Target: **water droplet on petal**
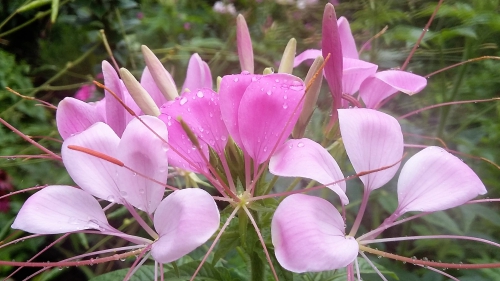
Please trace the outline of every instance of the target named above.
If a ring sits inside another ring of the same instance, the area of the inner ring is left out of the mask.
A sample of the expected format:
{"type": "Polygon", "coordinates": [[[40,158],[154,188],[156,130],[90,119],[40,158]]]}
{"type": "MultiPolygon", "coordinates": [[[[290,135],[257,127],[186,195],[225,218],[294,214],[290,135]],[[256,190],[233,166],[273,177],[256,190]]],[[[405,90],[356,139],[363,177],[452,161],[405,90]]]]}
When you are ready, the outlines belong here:
{"type": "Polygon", "coordinates": [[[267,96],[268,94],[270,96],[272,93],[269,89],[267,92],[267,96]]]}
{"type": "Polygon", "coordinates": [[[200,98],[204,97],[204,95],[202,91],[198,91],[197,94],[198,97],[200,98]]]}
{"type": "Polygon", "coordinates": [[[187,103],[188,101],[189,100],[185,97],[182,97],[180,101],[180,105],[183,105],[187,103]]]}
{"type": "Polygon", "coordinates": [[[121,196],[126,197],[128,195],[126,191],[120,191],[121,196]]]}
{"type": "Polygon", "coordinates": [[[224,136],[220,136],[222,137],[220,138],[222,141],[226,141],[228,139],[224,136]]]}
{"type": "Polygon", "coordinates": [[[238,82],[240,80],[238,78],[234,78],[234,82],[238,82]]]}
{"type": "Polygon", "coordinates": [[[286,100],[288,98],[287,95],[285,95],[282,97],[286,100]]]}
{"type": "Polygon", "coordinates": [[[241,72],[241,74],[246,75],[250,74],[250,72],[245,70],[241,72]]]}
{"type": "Polygon", "coordinates": [[[281,81],[278,79],[276,79],[275,82],[278,83],[281,81]]]}
{"type": "Polygon", "coordinates": [[[145,190],[143,189],[139,189],[139,193],[142,194],[146,193],[145,192],[145,190]]]}
{"type": "Polygon", "coordinates": [[[304,143],[303,142],[299,142],[297,145],[297,147],[304,147],[304,143]]]}
{"type": "Polygon", "coordinates": [[[115,202],[115,197],[113,195],[109,195],[106,199],[107,199],[107,201],[111,202],[115,202]]]}
{"type": "Polygon", "coordinates": [[[288,107],[288,105],[287,104],[283,104],[283,109],[287,109],[288,107]]]}

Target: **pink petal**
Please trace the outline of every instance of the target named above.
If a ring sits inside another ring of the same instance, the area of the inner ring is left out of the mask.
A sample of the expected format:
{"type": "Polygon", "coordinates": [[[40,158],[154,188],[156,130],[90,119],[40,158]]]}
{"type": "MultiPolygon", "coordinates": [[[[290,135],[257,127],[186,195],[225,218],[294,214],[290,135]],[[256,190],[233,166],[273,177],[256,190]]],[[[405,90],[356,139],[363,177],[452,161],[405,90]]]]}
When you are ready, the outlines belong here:
{"type": "Polygon", "coordinates": [[[325,60],[329,53],[330,57],[326,63],[324,69],[324,74],[333,98],[334,109],[341,108],[342,85],[343,57],[337,22],[334,6],[331,3],[326,4],[323,16],[322,29],[322,53],[325,60]]]}
{"type": "Polygon", "coordinates": [[[337,21],[338,29],[339,36],[342,48],[342,53],[344,58],[359,59],[359,57],[354,38],[352,34],[348,20],[344,17],[340,17],[337,21]]]}
{"type": "Polygon", "coordinates": [[[160,90],[156,84],[152,75],[148,68],[149,67],[145,67],[141,78],[141,84],[144,88],[150,95],[158,107],[161,107],[167,100],[160,90]]]}
{"type": "Polygon", "coordinates": [[[337,163],[327,150],[317,143],[307,138],[302,139],[293,139],[289,140],[280,146],[270,159],[269,169],[272,174],[280,176],[293,177],[303,177],[312,179],[322,184],[330,184],[326,186],[339,195],[343,205],[350,203],[345,193],[346,189],[345,180],[336,184],[331,184],[333,182],[345,179],[337,163]]]}
{"type": "MultiPolygon", "coordinates": [[[[225,154],[223,153],[229,137],[228,132],[222,118],[219,102],[219,94],[210,89],[197,89],[199,90],[188,92],[184,92],[181,97],[173,102],[165,104],[161,109],[162,114],[169,116],[175,120],[180,116],[189,125],[192,132],[201,140],[216,150],[221,155],[225,154]]],[[[165,117],[160,118],[165,119],[165,117]]]]}
{"type": "Polygon", "coordinates": [[[309,49],[296,56],[294,60],[294,64],[293,67],[296,67],[306,60],[312,59],[313,60],[317,58],[315,57],[322,56],[322,51],[320,50],[313,49],[309,49]]]}
{"type": "Polygon", "coordinates": [[[74,145],[90,149],[110,156],[115,157],[120,139],[112,129],[106,124],[98,122],[83,132],[65,140],[61,151],[63,162],[69,174],[76,184],[84,190],[97,197],[112,202],[121,202],[121,195],[116,182],[116,173],[118,166],[100,158],[75,150],[69,149],[67,145],[74,145]]]}
{"type": "Polygon", "coordinates": [[[152,246],[151,254],[156,261],[162,263],[168,263],[176,260],[187,254],[203,244],[217,231],[220,223],[220,217],[219,212],[214,200],[206,191],[195,188],[176,191],[169,195],[161,202],[156,211],[154,217],[154,225],[160,237],[152,246]]]}
{"type": "Polygon", "coordinates": [[[343,74],[342,81],[343,93],[353,95],[358,91],[360,86],[362,82],[370,76],[376,73],[378,66],[374,64],[367,62],[361,60],[348,58],[344,57],[343,62],[343,74]]]}
{"type": "Polygon", "coordinates": [[[219,92],[221,113],[225,124],[229,133],[237,145],[238,144],[243,149],[242,142],[240,137],[238,119],[238,113],[242,97],[248,87],[251,83],[260,79],[263,75],[251,75],[245,72],[237,75],[226,75],[221,79],[219,92]]]}
{"type": "Polygon", "coordinates": [[[411,95],[418,93],[427,86],[427,81],[424,77],[404,71],[392,70],[385,71],[379,72],[373,76],[368,78],[361,84],[359,92],[361,97],[365,103],[367,108],[378,108],[381,101],[386,98],[399,91],[411,95]]]}
{"type": "Polygon", "coordinates": [[[238,113],[238,123],[241,140],[244,148],[255,163],[260,164],[269,159],[272,151],[275,147],[283,143],[289,136],[299,116],[302,109],[305,90],[304,82],[299,78],[295,76],[282,73],[265,75],[259,80],[252,82],[246,90],[241,100],[238,113]]]}
{"type": "Polygon", "coordinates": [[[354,168],[357,173],[364,172],[389,166],[394,165],[390,168],[380,171],[368,174],[360,177],[364,185],[367,192],[379,188],[388,182],[395,174],[398,170],[403,153],[404,144],[401,128],[396,119],[389,115],[375,110],[367,109],[355,108],[353,109],[338,109],[339,117],[340,129],[345,149],[354,168]]]}
{"type": "MultiPolygon", "coordinates": [[[[168,154],[168,161],[171,166],[180,168],[184,170],[200,173],[203,171],[208,171],[208,168],[202,156],[190,140],[182,127],[175,117],[162,113],[159,117],[167,126],[170,137],[169,142],[171,149],[168,154]]],[[[207,160],[209,156],[208,146],[200,142],[202,152],[207,160]]],[[[168,101],[161,110],[163,112],[168,105],[176,101],[168,101]]]]}
{"type": "Polygon", "coordinates": [[[19,212],[11,228],[17,229],[36,234],[56,234],[77,231],[85,229],[95,229],[103,231],[107,229],[111,228],[101,207],[97,200],[85,191],[69,186],[48,186],[28,198],[19,212]]]}
{"type": "Polygon", "coordinates": [[[243,71],[247,71],[250,73],[254,73],[254,63],[253,50],[252,43],[248,27],[244,17],[242,15],[238,15],[237,18],[236,34],[237,40],[238,57],[239,57],[242,72],[243,71]]]}
{"type": "Polygon", "coordinates": [[[276,257],[281,266],[288,270],[298,273],[305,272],[314,272],[338,269],[344,267],[353,262],[357,255],[359,249],[358,244],[354,238],[345,235],[344,222],[339,212],[328,201],[317,197],[299,194],[295,194],[287,197],[278,207],[273,217],[271,226],[272,242],[275,248],[276,257]]]}
{"type": "Polygon", "coordinates": [[[89,84],[91,85],[84,85],[75,93],[74,98],[84,101],[87,101],[92,95],[95,91],[96,90],[96,86],[93,84],[89,84]]]}
{"type": "Polygon", "coordinates": [[[65,139],[75,134],[82,132],[93,124],[99,122],[104,122],[105,120],[101,115],[97,107],[97,103],[87,103],[73,98],[67,97],[59,103],[56,113],[56,121],[58,130],[62,138],[65,139]]]}
{"type": "Polygon", "coordinates": [[[463,161],[439,147],[428,147],[416,154],[407,161],[403,167],[398,182],[398,196],[399,206],[394,214],[401,215],[406,212],[413,211],[432,212],[439,211],[455,207],[463,204],[479,195],[485,194],[487,192],[485,187],[476,174],[463,161]]]}
{"type": "MultiPolygon", "coordinates": [[[[109,93],[109,91],[105,89],[106,109],[106,123],[115,131],[118,136],[121,136],[127,124],[126,119],[126,114],[128,114],[125,109],[113,95],[109,93]]],[[[114,68],[106,61],[102,61],[102,69],[104,77],[105,86],[110,90],[117,95],[118,98],[124,101],[124,96],[122,91],[121,82],[114,68]]]]}
{"type": "MultiPolygon", "coordinates": [[[[148,178],[139,175],[127,169],[121,168],[117,169],[117,179],[118,187],[122,196],[132,205],[151,214],[162,200],[165,188],[164,186],[154,182],[151,179],[161,183],[166,183],[168,172],[167,151],[169,145],[165,143],[156,135],[137,119],[133,119],[127,126],[125,130],[118,146],[116,158],[132,169],[148,178]]],[[[153,131],[167,141],[167,130],[166,126],[160,119],[150,116],[141,116],[141,118],[153,131]]]]}
{"type": "Polygon", "coordinates": [[[182,87],[182,91],[185,91],[186,88],[190,90],[190,91],[194,91],[200,88],[207,88],[212,89],[212,76],[207,63],[203,61],[199,55],[196,53],[191,56],[189,62],[186,77],[184,84],[182,87]]]}

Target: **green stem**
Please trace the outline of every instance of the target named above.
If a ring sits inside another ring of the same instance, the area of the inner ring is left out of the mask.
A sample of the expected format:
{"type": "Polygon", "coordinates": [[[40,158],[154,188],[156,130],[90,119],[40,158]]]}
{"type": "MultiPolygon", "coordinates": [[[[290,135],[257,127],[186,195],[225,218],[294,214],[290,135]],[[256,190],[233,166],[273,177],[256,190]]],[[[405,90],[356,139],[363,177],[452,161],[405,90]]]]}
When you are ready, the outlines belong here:
{"type": "MultiPolygon", "coordinates": [[[[448,102],[454,101],[458,98],[459,94],[459,90],[464,79],[465,73],[469,65],[465,64],[460,67],[460,69],[457,78],[454,83],[448,102]]],[[[443,138],[443,134],[447,123],[450,112],[450,107],[442,107],[441,112],[439,120],[440,120],[436,136],[439,138],[443,138]]],[[[470,54],[471,46],[471,40],[466,40],[462,60],[464,61],[468,59],[470,54]]]]}
{"type": "Polygon", "coordinates": [[[259,256],[256,251],[252,251],[250,255],[250,268],[251,276],[250,280],[253,281],[261,281],[265,280],[265,266],[263,261],[259,256]]]}

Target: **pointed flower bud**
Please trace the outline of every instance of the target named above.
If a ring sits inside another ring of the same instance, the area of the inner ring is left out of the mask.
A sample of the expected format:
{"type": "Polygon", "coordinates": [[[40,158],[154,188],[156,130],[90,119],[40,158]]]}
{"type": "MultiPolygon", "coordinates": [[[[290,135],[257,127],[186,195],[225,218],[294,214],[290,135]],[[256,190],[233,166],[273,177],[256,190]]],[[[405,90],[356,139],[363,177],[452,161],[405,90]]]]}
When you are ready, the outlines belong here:
{"type": "Polygon", "coordinates": [[[160,90],[167,100],[172,100],[179,96],[175,83],[170,75],[166,69],[165,69],[160,61],[148,47],[142,44],[141,48],[146,64],[157,86],[160,90]]]}
{"type": "Polygon", "coordinates": [[[278,71],[278,73],[285,73],[292,74],[295,56],[297,42],[295,38],[291,38],[293,39],[290,39],[284,51],[280,65],[278,71]]]}
{"type": "Polygon", "coordinates": [[[305,100],[303,109],[296,124],[292,133],[293,138],[302,138],[304,135],[305,129],[314,111],[319,94],[322,82],[323,76],[321,72],[315,76],[315,80],[311,82],[311,81],[320,68],[324,61],[323,56],[318,56],[314,61],[307,75],[305,80],[305,84],[307,85],[311,84],[306,92],[305,100]]]}
{"type": "Polygon", "coordinates": [[[147,115],[158,117],[160,113],[159,109],[150,95],[127,69],[121,68],[119,72],[122,79],[127,89],[134,100],[141,110],[147,115]]]}
{"type": "Polygon", "coordinates": [[[253,74],[254,72],[254,63],[252,43],[247,24],[244,17],[240,13],[237,18],[237,30],[236,34],[237,38],[237,42],[238,54],[242,71],[247,71],[253,74]]]}

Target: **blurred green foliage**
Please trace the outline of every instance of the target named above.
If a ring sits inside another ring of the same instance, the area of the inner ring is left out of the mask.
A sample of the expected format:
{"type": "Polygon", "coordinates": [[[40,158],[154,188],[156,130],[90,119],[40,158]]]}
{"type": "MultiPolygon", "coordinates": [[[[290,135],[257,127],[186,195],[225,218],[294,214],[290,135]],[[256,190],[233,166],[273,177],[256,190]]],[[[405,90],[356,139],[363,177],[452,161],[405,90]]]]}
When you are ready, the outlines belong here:
{"type": "MultiPolygon", "coordinates": [[[[0,38],[0,117],[30,136],[46,136],[58,138],[53,111],[4,90],[7,86],[25,95],[39,98],[55,104],[65,96],[72,96],[79,87],[92,81],[100,71],[100,62],[110,58],[103,45],[99,30],[103,29],[118,64],[128,68],[139,76],[144,66],[139,46],[146,44],[156,52],[179,85],[183,81],[189,56],[196,51],[208,63],[214,76],[240,72],[236,48],[234,15],[217,13],[212,8],[215,1],[161,0],[91,0],[58,1],[56,22],[51,23],[52,1],[29,1],[17,0],[1,2],[0,10],[0,38]]],[[[418,136],[440,137],[451,149],[465,153],[460,156],[469,164],[485,183],[490,198],[500,198],[499,169],[476,157],[483,157],[500,164],[500,103],[492,101],[451,106],[426,111],[401,121],[407,144],[442,145],[437,141],[418,136]]],[[[482,56],[500,56],[500,0],[448,0],[442,4],[431,26],[416,51],[407,69],[423,76],[458,62],[482,56]]],[[[342,1],[336,8],[337,15],[348,17],[359,48],[387,25],[388,30],[370,43],[362,58],[378,64],[383,69],[401,67],[437,5],[435,0],[378,1],[372,0],[342,1]]],[[[281,4],[274,1],[235,0],[233,5],[247,20],[252,36],[256,62],[256,73],[278,63],[285,45],[292,36],[298,40],[298,52],[320,46],[323,2],[300,9],[291,4],[281,4]]],[[[419,108],[443,102],[498,97],[500,86],[498,77],[499,61],[482,60],[445,71],[430,77],[428,87],[416,96],[398,95],[382,109],[398,117],[419,108]]],[[[384,231],[383,237],[444,234],[469,235],[500,242],[500,214],[498,204],[466,205],[384,231]]],[[[375,245],[380,249],[406,256],[460,263],[494,262],[500,260],[500,252],[484,244],[447,240],[429,239],[411,242],[391,243],[375,245]]],[[[71,183],[61,164],[42,160],[18,160],[0,159],[0,169],[7,171],[16,190],[43,184],[71,183]]],[[[373,194],[361,230],[366,231],[376,227],[396,206],[395,181],[373,194]]],[[[391,280],[432,280],[446,280],[442,276],[425,269],[384,259],[374,260],[391,280]]],[[[247,278],[245,260],[233,250],[224,259],[227,269],[206,264],[200,276],[222,280],[247,278]]],[[[4,127],[0,125],[0,155],[37,154],[38,150],[4,127]]],[[[26,260],[55,238],[48,237],[0,249],[0,260],[26,260]]],[[[50,260],[57,260],[75,255],[98,243],[97,239],[74,235],[52,250],[50,260]]],[[[71,269],[82,280],[116,269],[125,269],[98,277],[92,280],[109,280],[125,274],[128,262],[71,269]]],[[[328,115],[329,93],[325,86],[308,134],[315,139],[321,139],[320,123],[328,115]]],[[[11,212],[0,215],[0,240],[14,233],[9,227],[13,218],[28,194],[11,196],[11,212]]],[[[461,280],[500,280],[500,269],[468,271],[446,270],[461,280]]],[[[187,256],[175,265],[167,265],[166,270],[192,273],[195,262],[187,256]]],[[[326,273],[302,275],[292,280],[338,280],[326,273]]],[[[231,225],[222,242],[232,249],[235,234],[231,225]]],[[[57,153],[60,143],[47,139],[35,139],[57,153]]],[[[59,270],[53,270],[39,279],[64,280],[59,270]]],[[[118,247],[120,243],[107,240],[98,245],[103,248],[118,247]]],[[[360,187],[350,182],[349,196],[359,195],[360,187]]],[[[379,280],[364,264],[366,272],[363,280],[379,280]]],[[[120,220],[119,209],[115,221],[133,232],[133,227],[120,220]]],[[[307,68],[301,66],[293,73],[304,78],[307,68]]],[[[152,274],[150,267],[142,267],[137,276],[152,274]]],[[[289,272],[279,272],[283,280],[291,280],[289,272]]],[[[268,224],[262,230],[270,245],[268,224]]],[[[12,268],[0,267],[0,275],[6,275],[12,268]]],[[[354,211],[358,207],[355,202],[347,208],[354,211]]],[[[192,255],[201,257],[206,249],[192,255]]]]}

